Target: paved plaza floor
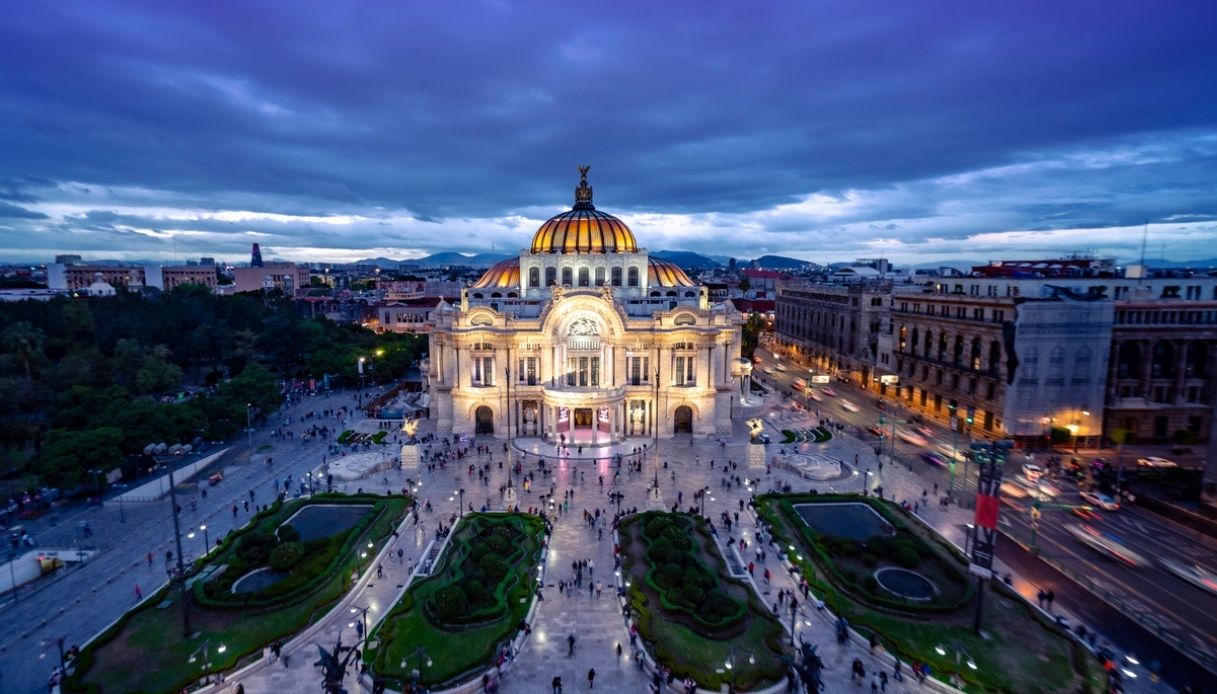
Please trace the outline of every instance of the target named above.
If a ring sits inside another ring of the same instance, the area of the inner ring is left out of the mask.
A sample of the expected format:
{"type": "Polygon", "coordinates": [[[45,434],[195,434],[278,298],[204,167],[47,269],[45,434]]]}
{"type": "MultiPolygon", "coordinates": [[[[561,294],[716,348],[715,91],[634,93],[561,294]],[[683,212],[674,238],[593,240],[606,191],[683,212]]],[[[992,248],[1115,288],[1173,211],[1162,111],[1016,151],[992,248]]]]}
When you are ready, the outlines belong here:
{"type": "MultiPolygon", "coordinates": [[[[886,497],[918,504],[918,513],[959,545],[971,513],[953,506],[941,507],[915,474],[899,466],[855,465],[854,461],[875,460],[868,444],[844,434],[814,449],[847,462],[852,474],[828,484],[817,484],[775,467],[768,472],[765,459],[783,447],[749,445],[743,415],[732,437],[721,439],[667,439],[645,457],[641,472],[615,471],[612,454],[629,456],[652,439],[630,440],[612,447],[572,449],[569,458],[539,440],[520,440],[510,451],[511,461],[524,459],[535,473],[538,456],[547,456],[549,475],[537,474],[531,490],[499,493],[508,480],[502,440],[478,439],[467,444],[488,443],[488,452],[429,470],[425,463],[414,470],[393,469],[345,484],[347,491],[400,492],[410,481],[419,485],[420,506],[430,501],[433,510],[408,520],[335,611],[287,642],[278,662],[266,658],[233,674],[210,691],[231,692],[240,684],[248,694],[319,691],[318,647],[356,640],[350,607],[367,607],[373,624],[394,603],[431,539],[438,519],[447,524],[457,512],[456,490],[465,489],[464,500],[475,508],[501,509],[514,502],[524,509],[541,504],[541,494],[574,492],[570,510],[553,516],[545,585],[533,629],[499,688],[506,693],[548,694],[553,676],[561,676],[567,692],[587,690],[587,670],[596,669],[596,689],[611,692],[646,692],[650,678],[634,664],[620,607],[612,589],[612,537],[607,527],[602,538],[582,521],[584,510],[612,515],[609,492],[624,493],[623,509],[693,504],[694,491],[709,487],[704,513],[711,518],[738,510],[751,493],[733,479],[751,478],[761,493],[788,483],[797,490],[860,491],[864,484],[883,488],[886,497]],[[580,558],[594,561],[596,582],[604,581],[603,593],[559,593],[556,584],[572,575],[571,562],[580,558]],[[490,463],[490,476],[480,483],[468,466],[490,463]],[[657,477],[660,489],[659,505],[648,490],[657,477]],[[567,657],[569,635],[577,637],[574,657],[567,657]],[[619,660],[616,645],[625,647],[619,660]]],[[[82,643],[134,603],[133,586],[140,583],[146,593],[164,582],[163,556],[172,536],[160,519],[168,513],[160,507],[127,509],[127,522],[119,524],[116,512],[94,509],[89,518],[106,543],[98,559],[6,610],[7,623],[20,625],[0,641],[0,663],[23,657],[49,674],[54,661],[47,637],[66,636],[68,643],[82,643]],[[144,558],[147,551],[157,558],[150,568],[144,558]]],[[[230,506],[253,490],[262,503],[273,498],[271,481],[292,474],[296,480],[319,465],[325,445],[266,439],[274,446],[274,465],[257,462],[232,465],[221,488],[207,500],[191,498],[199,505],[188,523],[208,523],[216,536],[248,520],[239,503],[235,516],[230,506]]],[[[796,636],[818,646],[825,665],[823,676],[827,692],[851,691],[850,662],[860,657],[868,673],[891,670],[891,659],[855,640],[838,647],[831,616],[804,604],[795,620],[796,636]]],[[[766,562],[757,564],[754,582],[764,604],[774,605],[778,591],[797,587],[770,550],[766,562]],[[767,567],[773,578],[768,585],[760,578],[767,567]]],[[[2,671],[4,692],[45,691],[45,675],[12,677],[11,664],[2,671]]],[[[756,561],[756,520],[745,510],[732,534],[747,541],[744,561],[756,561]]],[[[351,402],[350,393],[310,400],[287,411],[295,414],[351,402]]],[[[67,517],[43,536],[52,540],[76,524],[67,517]]],[[[889,682],[887,692],[906,692],[920,688],[908,682],[889,682]]],[[[808,416],[781,410],[783,423],[808,416]]],[[[346,682],[349,692],[362,690],[353,675],[346,682]]],[[[779,611],[788,623],[790,610],[779,611]]]]}

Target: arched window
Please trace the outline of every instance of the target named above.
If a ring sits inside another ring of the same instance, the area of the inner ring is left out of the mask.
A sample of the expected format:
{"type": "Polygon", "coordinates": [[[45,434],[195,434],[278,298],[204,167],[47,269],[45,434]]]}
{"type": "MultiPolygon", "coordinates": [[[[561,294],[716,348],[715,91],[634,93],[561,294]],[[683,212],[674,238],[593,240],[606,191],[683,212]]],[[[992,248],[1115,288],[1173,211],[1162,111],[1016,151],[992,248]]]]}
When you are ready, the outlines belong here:
{"type": "Polygon", "coordinates": [[[687,298],[692,298],[696,296],[696,293],[691,291],[687,291],[689,292],[685,292],[684,296],[687,298]]]}
{"type": "Polygon", "coordinates": [[[595,280],[595,286],[603,286],[605,283],[605,269],[602,267],[597,267],[594,274],[595,280]]]}
{"type": "Polygon", "coordinates": [[[904,325],[899,326],[898,334],[899,340],[898,351],[904,352],[907,348],[907,342],[908,328],[904,325]]]}
{"type": "Polygon", "coordinates": [[[931,352],[933,343],[933,333],[931,330],[927,330],[925,334],[923,345],[923,355],[927,358],[931,356],[931,352]]]}
{"type": "Polygon", "coordinates": [[[912,351],[915,355],[916,349],[916,345],[918,344],[920,331],[918,327],[914,327],[912,331],[911,343],[912,351]]]}
{"type": "Polygon", "coordinates": [[[953,353],[953,363],[958,365],[962,362],[964,347],[964,340],[962,335],[956,335],[953,353]]]}
{"type": "Polygon", "coordinates": [[[1050,351],[1049,366],[1045,384],[1050,385],[1058,386],[1063,384],[1063,366],[1065,358],[1065,350],[1061,347],[1057,346],[1050,351]]]}
{"type": "Polygon", "coordinates": [[[618,287],[622,286],[622,268],[618,267],[612,267],[611,270],[611,282],[612,286],[618,287]]]}
{"type": "Polygon", "coordinates": [[[1001,346],[999,341],[995,340],[990,342],[989,359],[989,370],[995,372],[999,369],[1001,354],[1001,346]]]}
{"type": "Polygon", "coordinates": [[[627,283],[629,287],[639,287],[639,275],[637,267],[629,267],[627,274],[627,283]]]}
{"type": "Polygon", "coordinates": [[[1032,346],[1025,353],[1023,361],[1021,366],[1022,378],[1034,381],[1038,378],[1038,350],[1032,346]]]}
{"type": "Polygon", "coordinates": [[[548,267],[545,271],[546,282],[546,286],[554,286],[556,283],[556,268],[552,267],[548,267]]]}
{"type": "Polygon", "coordinates": [[[570,267],[562,268],[562,284],[568,287],[573,285],[572,274],[572,270],[570,267]]]}
{"type": "Polygon", "coordinates": [[[580,267],[578,273],[578,286],[582,287],[586,287],[590,285],[590,277],[589,268],[585,267],[580,267]]]}
{"type": "Polygon", "coordinates": [[[981,339],[978,337],[974,337],[971,345],[970,360],[970,367],[974,370],[981,370],[982,354],[981,339]]]}
{"type": "Polygon", "coordinates": [[[540,286],[540,270],[536,267],[529,268],[529,287],[535,288],[540,286]]]}
{"type": "Polygon", "coordinates": [[[937,352],[937,359],[940,361],[945,361],[947,349],[947,337],[945,333],[940,333],[939,338],[937,352]]]}

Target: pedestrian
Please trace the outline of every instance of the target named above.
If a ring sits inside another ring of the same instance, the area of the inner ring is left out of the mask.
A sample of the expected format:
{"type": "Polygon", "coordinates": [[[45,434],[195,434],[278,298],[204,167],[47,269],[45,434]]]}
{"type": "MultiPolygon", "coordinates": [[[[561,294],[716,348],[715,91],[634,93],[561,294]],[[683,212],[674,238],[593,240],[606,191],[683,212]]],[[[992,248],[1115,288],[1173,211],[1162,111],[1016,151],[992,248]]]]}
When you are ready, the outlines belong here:
{"type": "Polygon", "coordinates": [[[153,556],[152,552],[148,552],[146,558],[148,567],[151,567],[153,562],[153,556]]]}
{"type": "Polygon", "coordinates": [[[402,548],[398,548],[397,552],[397,556],[399,560],[399,564],[404,562],[404,551],[402,548]]]}
{"type": "Polygon", "coordinates": [[[377,578],[379,579],[383,578],[383,565],[378,563],[377,568],[377,578]]]}
{"type": "Polygon", "coordinates": [[[138,583],[134,587],[134,591],[137,602],[142,600],[142,590],[138,583]]]}
{"type": "Polygon", "coordinates": [[[594,668],[590,668],[588,672],[587,677],[589,685],[589,689],[595,688],[594,687],[595,672],[594,668]]]}
{"type": "Polygon", "coordinates": [[[616,652],[618,659],[620,659],[623,653],[623,648],[621,643],[617,641],[616,648],[616,652]]]}
{"type": "Polygon", "coordinates": [[[567,639],[568,643],[568,657],[573,656],[574,652],[576,639],[574,635],[570,634],[567,639]]]}
{"type": "Polygon", "coordinates": [[[879,687],[881,692],[886,692],[886,687],[888,683],[888,677],[886,672],[881,671],[879,674],[879,687]]]}
{"type": "Polygon", "coordinates": [[[245,692],[244,687],[242,683],[238,683],[238,685],[235,691],[235,694],[245,694],[245,692]]]}
{"type": "Polygon", "coordinates": [[[552,690],[552,694],[562,694],[562,682],[560,676],[554,676],[551,682],[552,690]]]}

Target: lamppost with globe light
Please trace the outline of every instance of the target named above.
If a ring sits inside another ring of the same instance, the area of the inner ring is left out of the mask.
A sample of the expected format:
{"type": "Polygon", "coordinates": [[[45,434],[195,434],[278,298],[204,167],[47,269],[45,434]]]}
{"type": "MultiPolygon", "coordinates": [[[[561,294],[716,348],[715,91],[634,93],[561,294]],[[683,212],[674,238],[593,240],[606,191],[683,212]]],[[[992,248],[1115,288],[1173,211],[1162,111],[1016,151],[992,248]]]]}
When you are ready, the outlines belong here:
{"type": "Polygon", "coordinates": [[[424,664],[428,667],[432,666],[433,662],[424,647],[418,646],[401,660],[401,668],[404,672],[409,659],[417,657],[419,665],[417,679],[417,683],[421,685],[424,675],[424,664]]]}
{"type": "MultiPolygon", "coordinates": [[[[209,654],[210,644],[210,639],[206,639],[188,658],[188,663],[193,664],[197,662],[201,651],[203,663],[200,667],[205,671],[209,669],[212,665],[209,654]]],[[[216,653],[220,654],[224,653],[227,649],[226,645],[222,643],[218,646],[216,653]]],[[[206,682],[210,680],[210,673],[206,673],[206,682]]]]}
{"type": "MultiPolygon", "coordinates": [[[[949,642],[950,649],[954,651],[955,655],[956,673],[960,672],[961,659],[966,656],[966,662],[967,667],[974,671],[978,669],[976,662],[957,640],[949,642]]],[[[948,648],[941,644],[939,644],[934,647],[935,652],[940,656],[946,656],[948,652],[948,648]]]]}
{"type": "Polygon", "coordinates": [[[204,523],[199,526],[200,531],[204,532],[205,555],[210,553],[210,549],[208,529],[208,526],[204,523]]]}
{"type": "Polygon", "coordinates": [[[371,608],[369,607],[362,607],[354,604],[350,609],[350,614],[359,614],[361,621],[358,623],[352,622],[347,625],[353,629],[358,626],[358,633],[361,640],[365,639],[368,635],[367,619],[367,615],[371,608]]]}

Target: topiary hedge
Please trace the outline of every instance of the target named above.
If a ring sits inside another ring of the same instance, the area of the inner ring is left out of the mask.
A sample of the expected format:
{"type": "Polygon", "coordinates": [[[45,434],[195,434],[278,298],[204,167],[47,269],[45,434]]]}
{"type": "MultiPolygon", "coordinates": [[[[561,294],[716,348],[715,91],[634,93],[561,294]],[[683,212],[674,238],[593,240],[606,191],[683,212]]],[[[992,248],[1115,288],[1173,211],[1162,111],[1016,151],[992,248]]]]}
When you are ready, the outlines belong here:
{"type": "Polygon", "coordinates": [[[643,516],[644,528],[643,536],[650,567],[643,578],[659,597],[661,605],[670,612],[687,614],[708,629],[720,630],[737,622],[745,616],[746,606],[723,592],[715,575],[704,567],[691,551],[693,546],[688,534],[693,530],[691,518],[676,514],[649,512],[643,516]]]}

